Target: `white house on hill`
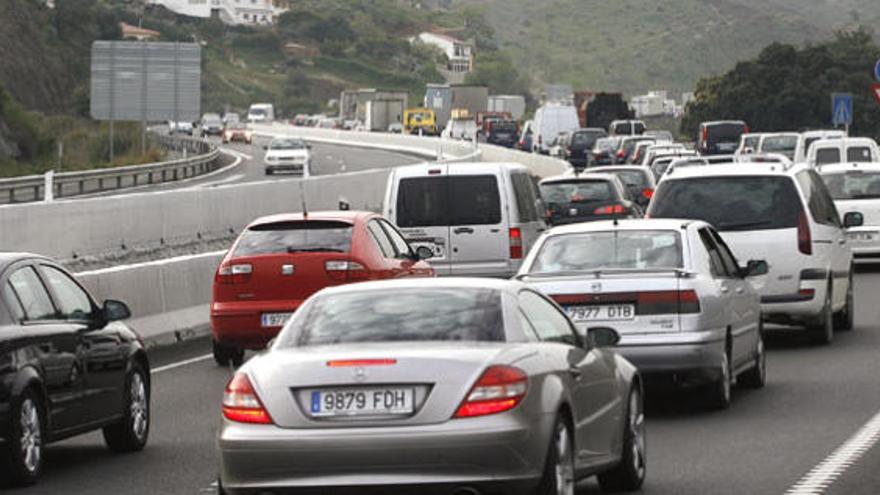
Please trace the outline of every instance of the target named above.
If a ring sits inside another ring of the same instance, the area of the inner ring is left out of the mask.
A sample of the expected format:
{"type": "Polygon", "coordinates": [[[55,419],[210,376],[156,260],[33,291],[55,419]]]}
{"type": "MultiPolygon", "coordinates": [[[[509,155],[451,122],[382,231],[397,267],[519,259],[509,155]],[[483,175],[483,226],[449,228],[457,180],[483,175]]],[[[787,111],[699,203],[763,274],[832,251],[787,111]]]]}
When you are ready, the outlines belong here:
{"type": "Polygon", "coordinates": [[[288,10],[289,0],[147,0],[147,4],[161,5],[174,12],[181,15],[206,18],[215,16],[228,24],[246,24],[267,25],[274,24],[280,15],[288,10]]]}
{"type": "Polygon", "coordinates": [[[436,47],[445,53],[447,60],[447,64],[443,71],[449,83],[460,83],[464,81],[465,75],[473,70],[474,66],[474,48],[472,44],[444,34],[428,32],[424,32],[411,39],[412,42],[418,41],[422,43],[436,47]]]}

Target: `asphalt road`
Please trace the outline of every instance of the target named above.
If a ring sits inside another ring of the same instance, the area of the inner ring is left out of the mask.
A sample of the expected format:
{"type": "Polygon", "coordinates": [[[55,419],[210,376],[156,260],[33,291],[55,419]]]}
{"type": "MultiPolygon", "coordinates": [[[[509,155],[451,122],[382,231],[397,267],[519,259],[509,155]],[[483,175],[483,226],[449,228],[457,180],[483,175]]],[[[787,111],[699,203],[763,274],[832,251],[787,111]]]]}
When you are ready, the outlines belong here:
{"type": "MultiPolygon", "coordinates": [[[[814,347],[794,331],[769,329],[769,383],[763,390],[735,390],[733,405],[726,411],[715,412],[701,409],[684,394],[648,393],[649,472],[643,494],[781,494],[846,440],[880,409],[880,361],[877,357],[880,346],[880,306],[875,303],[880,287],[880,270],[859,273],[856,279],[857,330],[837,334],[832,346],[814,347]]],[[[153,376],[153,421],[150,444],[144,452],[127,455],[112,455],[105,449],[100,433],[79,437],[48,447],[44,477],[38,486],[14,492],[24,494],[188,494],[209,493],[217,472],[214,439],[218,422],[220,397],[231,371],[218,368],[205,356],[209,349],[208,341],[202,340],[155,351],[152,356],[153,376]],[[160,367],[183,361],[182,365],[169,369],[160,367]]],[[[880,485],[880,446],[848,469],[827,492],[835,494],[876,494],[880,485]]],[[[579,494],[599,493],[596,483],[588,479],[579,494]]]]}

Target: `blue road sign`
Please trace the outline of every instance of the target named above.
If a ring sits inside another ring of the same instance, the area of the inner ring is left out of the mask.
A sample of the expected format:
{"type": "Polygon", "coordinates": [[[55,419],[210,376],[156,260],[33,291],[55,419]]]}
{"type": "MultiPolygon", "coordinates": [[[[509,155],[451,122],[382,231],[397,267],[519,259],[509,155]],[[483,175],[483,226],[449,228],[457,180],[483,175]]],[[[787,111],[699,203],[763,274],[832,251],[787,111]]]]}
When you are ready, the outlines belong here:
{"type": "Polygon", "coordinates": [[[880,60],[879,58],[877,62],[875,65],[874,71],[875,77],[878,80],[876,81],[880,81],[880,60]]]}
{"type": "Polygon", "coordinates": [[[851,94],[847,93],[834,93],[832,96],[832,124],[836,126],[841,125],[851,125],[853,120],[853,98],[851,94]]]}

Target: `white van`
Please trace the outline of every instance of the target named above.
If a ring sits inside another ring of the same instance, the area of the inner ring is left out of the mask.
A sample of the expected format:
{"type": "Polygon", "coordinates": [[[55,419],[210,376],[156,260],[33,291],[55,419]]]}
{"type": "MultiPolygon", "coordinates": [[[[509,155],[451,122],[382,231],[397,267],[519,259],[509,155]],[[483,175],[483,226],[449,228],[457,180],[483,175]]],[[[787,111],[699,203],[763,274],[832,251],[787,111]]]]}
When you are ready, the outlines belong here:
{"type": "Polygon", "coordinates": [[[548,154],[552,143],[559,134],[566,131],[572,132],[580,128],[576,107],[573,106],[554,103],[544,105],[537,110],[535,114],[533,128],[534,133],[532,146],[534,152],[548,154]]]}
{"type": "Polygon", "coordinates": [[[826,139],[814,142],[807,153],[807,163],[813,167],[818,167],[823,165],[839,163],[868,163],[880,161],[880,149],[875,141],[870,138],[840,138],[836,139],[826,139]]]}
{"type": "Polygon", "coordinates": [[[801,133],[803,137],[801,149],[799,149],[796,158],[795,162],[802,162],[806,160],[810,146],[815,142],[824,139],[837,139],[847,137],[845,131],[841,130],[812,130],[801,133]]]}
{"type": "Polygon", "coordinates": [[[255,103],[250,106],[247,116],[247,121],[251,123],[269,123],[274,121],[274,105],[267,103],[255,103]]]}
{"type": "Polygon", "coordinates": [[[439,275],[508,277],[516,273],[525,255],[546,227],[542,214],[544,210],[535,185],[526,167],[518,164],[481,162],[477,163],[456,163],[422,164],[394,168],[390,174],[384,201],[384,216],[398,226],[415,250],[425,245],[434,252],[429,262],[439,275]]]}

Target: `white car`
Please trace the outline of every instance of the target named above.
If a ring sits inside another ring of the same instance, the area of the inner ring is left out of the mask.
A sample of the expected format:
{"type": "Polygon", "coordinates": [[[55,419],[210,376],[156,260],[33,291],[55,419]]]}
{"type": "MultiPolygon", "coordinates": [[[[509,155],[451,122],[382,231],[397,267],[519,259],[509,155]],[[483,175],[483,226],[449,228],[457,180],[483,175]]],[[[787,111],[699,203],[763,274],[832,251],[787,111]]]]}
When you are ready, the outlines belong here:
{"type": "Polygon", "coordinates": [[[723,408],[730,404],[730,388],[734,376],[741,385],[763,387],[766,377],[760,298],[748,280],[766,273],[767,263],[755,259],[742,267],[710,224],[700,221],[668,219],[663,220],[641,219],[584,223],[554,228],[541,237],[523,263],[517,277],[552,298],[564,308],[581,332],[595,326],[612,325],[622,337],[615,349],[646,375],[674,375],[678,384],[704,387],[711,405],[723,408]]]}
{"type": "Polygon", "coordinates": [[[301,139],[285,137],[283,138],[275,138],[264,148],[266,152],[264,159],[265,175],[271,175],[278,172],[289,172],[307,178],[310,174],[310,164],[311,160],[310,145],[301,139]]]}
{"type": "Polygon", "coordinates": [[[168,121],[169,134],[185,134],[191,136],[193,135],[193,125],[191,122],[179,121],[181,122],[168,121]]]}
{"type": "Polygon", "coordinates": [[[717,229],[739,259],[765,259],[769,265],[769,275],[755,282],[760,294],[765,321],[784,324],[803,324],[816,343],[830,344],[835,329],[852,329],[854,313],[853,284],[853,257],[845,228],[857,224],[855,215],[849,215],[842,222],[828,189],[816,171],[805,166],[770,163],[736,163],[709,167],[677,167],[666,174],[658,186],[647,214],[652,218],[691,218],[707,221],[717,229]]]}
{"type": "Polygon", "coordinates": [[[815,167],[838,163],[880,162],[880,148],[872,138],[838,138],[836,139],[823,139],[812,144],[809,149],[806,160],[809,165],[815,167]]]}
{"type": "Polygon", "coordinates": [[[858,263],[880,263],[880,163],[846,163],[848,164],[825,165],[818,169],[839,211],[845,215],[852,213],[862,217],[862,225],[850,227],[847,232],[853,252],[854,260],[858,263]]]}
{"type": "Polygon", "coordinates": [[[736,153],[738,155],[761,154],[778,154],[783,155],[792,161],[803,161],[804,137],[799,133],[790,132],[786,133],[755,133],[743,134],[740,139],[740,143],[736,153]]]}

